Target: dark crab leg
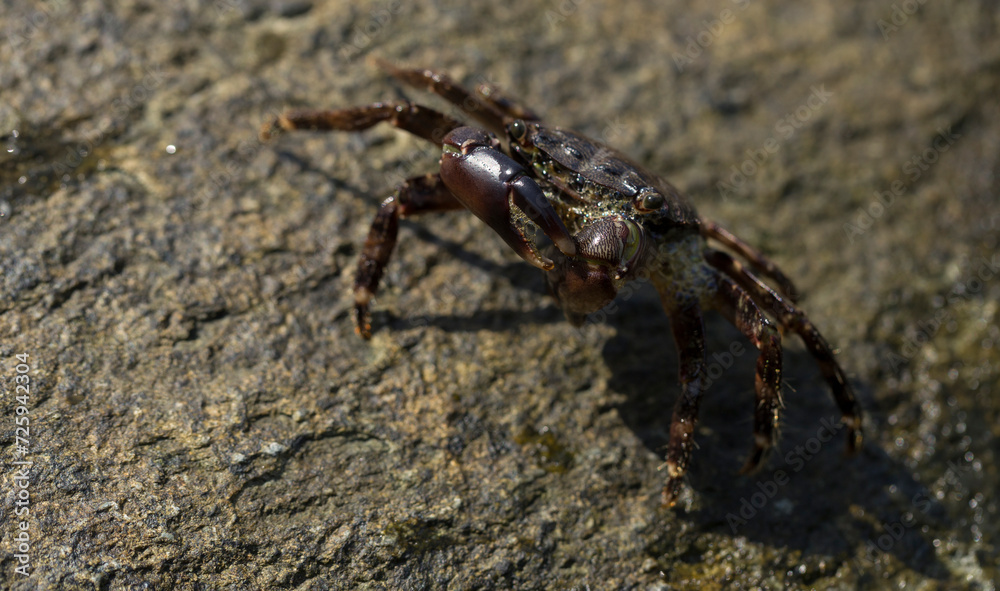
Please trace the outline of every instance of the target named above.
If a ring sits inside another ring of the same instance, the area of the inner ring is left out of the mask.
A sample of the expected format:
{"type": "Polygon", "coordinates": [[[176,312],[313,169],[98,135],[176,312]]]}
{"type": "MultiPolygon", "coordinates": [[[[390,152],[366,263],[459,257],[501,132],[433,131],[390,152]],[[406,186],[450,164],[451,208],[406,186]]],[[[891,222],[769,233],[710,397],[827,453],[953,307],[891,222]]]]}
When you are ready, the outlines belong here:
{"type": "Polygon", "coordinates": [[[409,179],[400,184],[393,195],[383,201],[372,223],[360,257],[354,284],[355,308],[355,326],[357,334],[366,340],[371,338],[369,303],[373,297],[396,244],[399,218],[419,214],[462,209],[463,205],[450,193],[438,175],[431,174],[409,179]]]}
{"type": "Polygon", "coordinates": [[[759,251],[716,223],[709,220],[701,219],[701,232],[703,236],[717,241],[746,259],[753,268],[778,284],[780,292],[793,302],[797,301],[798,293],[793,283],[780,269],[776,264],[759,251]]]}
{"type": "Polygon", "coordinates": [[[667,506],[674,505],[689,464],[694,445],[694,434],[703,387],[703,378],[706,370],[705,343],[701,309],[697,301],[687,302],[681,307],[664,297],[664,307],[668,310],[673,336],[677,345],[679,360],[679,378],[682,391],[675,405],[671,422],[665,465],[668,471],[668,479],[662,493],[662,503],[667,506]]]}
{"type": "Polygon", "coordinates": [[[384,121],[424,139],[431,141],[440,147],[446,134],[464,124],[440,112],[407,101],[378,102],[366,106],[332,110],[293,110],[276,117],[262,125],[259,136],[263,142],[267,140],[280,130],[351,131],[364,130],[384,121]]]}
{"type": "Polygon", "coordinates": [[[504,118],[539,120],[538,116],[530,110],[501,95],[493,86],[486,84],[480,85],[475,94],[458,84],[446,74],[428,69],[406,69],[397,67],[383,60],[376,60],[377,65],[399,80],[413,87],[431,92],[444,98],[481,122],[497,135],[504,135],[504,118]]]}
{"type": "Polygon", "coordinates": [[[862,418],[860,407],[843,370],[837,362],[829,345],[802,310],[784,300],[760,279],[744,268],[742,264],[723,252],[708,249],[705,254],[709,263],[736,281],[761,306],[770,312],[785,329],[795,332],[802,340],[816,360],[824,377],[831,388],[833,397],[841,412],[843,421],[848,428],[847,439],[847,451],[852,454],[860,447],[862,436],[861,426],[862,418]]]}
{"type": "Polygon", "coordinates": [[[407,101],[398,101],[345,109],[320,111],[304,110],[285,113],[264,124],[260,131],[261,140],[268,140],[277,130],[362,131],[384,121],[442,146],[441,175],[434,175],[434,187],[401,186],[396,196],[383,203],[374,221],[361,263],[355,289],[357,331],[367,339],[370,335],[367,306],[395,243],[397,217],[396,207],[408,207],[394,202],[413,191],[410,208],[401,214],[441,210],[442,198],[448,210],[463,205],[488,224],[526,261],[543,269],[552,269],[553,262],[539,253],[530,239],[524,234],[519,217],[525,217],[542,229],[563,253],[572,257],[577,250],[568,230],[539,187],[522,166],[501,151],[498,140],[484,131],[468,127],[440,112],[407,101]],[[436,195],[440,192],[448,197],[417,199],[417,195],[436,195]],[[370,278],[366,278],[365,265],[371,266],[370,278]],[[519,210],[519,215],[512,212],[513,206],[519,210]]]}
{"type": "Polygon", "coordinates": [[[487,101],[511,119],[519,119],[529,121],[540,121],[540,116],[533,111],[500,93],[495,87],[486,83],[478,85],[476,92],[481,99],[487,101]]]}
{"type": "MultiPolygon", "coordinates": [[[[356,332],[365,339],[371,338],[369,303],[375,292],[396,243],[399,218],[422,213],[460,209],[464,206],[450,193],[437,174],[409,179],[401,184],[393,195],[382,203],[373,221],[360,258],[354,286],[356,332]]],[[[395,101],[335,110],[296,110],[285,113],[261,125],[260,136],[264,142],[280,130],[357,131],[364,130],[384,121],[440,146],[445,135],[464,124],[447,115],[407,101],[395,101]]]]}
{"type": "Polygon", "coordinates": [[[753,343],[759,352],[756,368],[755,385],[754,448],[742,470],[743,474],[751,472],[759,467],[776,441],[780,409],[783,405],[780,392],[782,359],[781,340],[780,333],[759,308],[748,293],[730,279],[719,275],[715,302],[716,308],[753,343]]]}

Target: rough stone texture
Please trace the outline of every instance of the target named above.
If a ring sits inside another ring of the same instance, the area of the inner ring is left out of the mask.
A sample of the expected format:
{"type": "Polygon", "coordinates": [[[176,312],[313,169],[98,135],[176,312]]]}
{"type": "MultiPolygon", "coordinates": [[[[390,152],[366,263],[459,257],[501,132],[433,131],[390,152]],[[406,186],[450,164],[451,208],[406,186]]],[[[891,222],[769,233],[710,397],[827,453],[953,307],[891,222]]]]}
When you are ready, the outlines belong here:
{"type": "Polygon", "coordinates": [[[997,567],[1000,410],[999,254],[1000,18],[994,3],[729,1],[639,2],[613,7],[587,1],[480,3],[218,0],[214,3],[5,2],[0,49],[0,360],[1,481],[0,586],[5,589],[450,589],[993,588],[997,567]],[[442,69],[469,84],[490,80],[558,123],[602,137],[689,191],[702,213],[726,224],[780,262],[804,291],[804,307],[836,347],[869,412],[865,450],[849,460],[821,422],[838,420],[826,388],[802,346],[788,339],[782,448],[757,476],[737,475],[750,443],[754,354],[720,355],[743,338],[717,316],[707,322],[715,380],[705,398],[690,486],[678,511],[658,507],[662,456],[676,384],[676,351],[654,293],[644,288],[583,330],[571,328],[545,293],[543,280],[471,216],[457,213],[407,221],[375,309],[376,334],[369,344],[353,336],[350,287],[357,256],[377,202],[402,178],[434,169],[435,149],[389,128],[353,135],[287,135],[261,146],[255,129],[271,113],[294,106],[348,106],[408,94],[441,108],[441,101],[399,87],[370,65],[368,57],[442,69]],[[30,578],[17,575],[17,465],[30,460],[30,578]],[[29,355],[28,454],[16,455],[17,354],[29,355]]]}

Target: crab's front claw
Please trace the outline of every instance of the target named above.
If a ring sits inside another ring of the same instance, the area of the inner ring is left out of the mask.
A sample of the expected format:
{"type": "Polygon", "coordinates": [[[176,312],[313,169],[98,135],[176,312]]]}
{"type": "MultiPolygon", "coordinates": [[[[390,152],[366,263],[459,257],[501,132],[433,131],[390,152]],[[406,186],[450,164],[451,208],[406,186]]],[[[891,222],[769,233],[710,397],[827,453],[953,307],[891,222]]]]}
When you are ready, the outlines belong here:
{"type": "Polygon", "coordinates": [[[452,131],[443,138],[443,152],[441,160],[440,177],[453,195],[468,209],[493,229],[524,260],[542,269],[552,269],[554,262],[540,253],[524,231],[527,220],[537,225],[555,244],[560,251],[568,256],[575,256],[577,249],[572,237],[563,222],[538,186],[521,165],[502,152],[498,140],[485,131],[470,127],[462,127],[452,131]]]}

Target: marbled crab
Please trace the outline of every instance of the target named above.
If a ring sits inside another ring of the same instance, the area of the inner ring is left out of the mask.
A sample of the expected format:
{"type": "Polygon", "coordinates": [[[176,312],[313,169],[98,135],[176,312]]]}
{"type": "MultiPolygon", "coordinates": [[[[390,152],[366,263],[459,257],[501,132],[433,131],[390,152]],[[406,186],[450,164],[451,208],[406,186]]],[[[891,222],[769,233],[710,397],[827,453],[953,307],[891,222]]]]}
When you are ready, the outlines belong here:
{"type": "Polygon", "coordinates": [[[687,198],[668,182],[604,144],[571,131],[546,125],[530,110],[506,98],[488,84],[471,93],[445,75],[431,70],[403,69],[381,63],[398,80],[444,97],[487,128],[470,126],[445,114],[403,99],[338,110],[295,110],[264,123],[260,136],[265,140],[280,130],[361,131],[384,121],[438,145],[442,150],[439,172],[405,180],[379,207],[362,250],[354,285],[356,330],[362,338],[371,338],[369,305],[396,244],[399,217],[467,208],[495,231],[525,261],[545,271],[549,288],[570,322],[580,326],[588,315],[608,305],[627,281],[646,279],[657,289],[671,325],[678,352],[681,391],[674,408],[665,460],[668,476],[662,495],[664,504],[674,505],[694,447],[694,431],[707,370],[702,310],[717,309],[758,348],[753,429],[753,449],[742,471],[749,472],[761,466],[777,439],[781,398],[781,332],[797,333],[816,360],[832,392],[847,429],[847,452],[854,452],[862,442],[861,412],[851,387],[827,342],[794,302],[794,285],[772,261],[719,225],[699,216],[687,198]],[[553,242],[542,251],[536,243],[536,228],[553,242]],[[738,256],[710,246],[711,241],[738,256]]]}

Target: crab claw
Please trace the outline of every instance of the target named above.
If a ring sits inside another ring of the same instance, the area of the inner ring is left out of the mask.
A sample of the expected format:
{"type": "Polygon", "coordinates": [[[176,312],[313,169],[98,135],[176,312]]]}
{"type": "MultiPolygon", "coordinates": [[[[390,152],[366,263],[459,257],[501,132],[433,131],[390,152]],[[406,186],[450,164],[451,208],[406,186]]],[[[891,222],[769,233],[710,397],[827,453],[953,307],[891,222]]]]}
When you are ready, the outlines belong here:
{"type": "Polygon", "coordinates": [[[524,232],[518,218],[525,217],[539,227],[555,244],[558,249],[567,256],[574,256],[577,251],[574,241],[565,225],[536,183],[522,166],[500,150],[499,141],[489,133],[472,127],[462,127],[452,131],[444,137],[440,173],[441,179],[455,197],[468,209],[493,229],[524,260],[539,268],[547,270],[553,268],[554,262],[541,254],[524,232]],[[511,210],[515,206],[521,214],[511,210]]]}

